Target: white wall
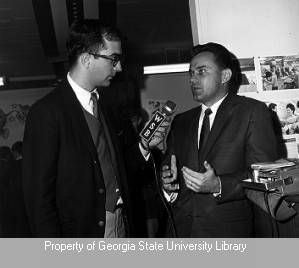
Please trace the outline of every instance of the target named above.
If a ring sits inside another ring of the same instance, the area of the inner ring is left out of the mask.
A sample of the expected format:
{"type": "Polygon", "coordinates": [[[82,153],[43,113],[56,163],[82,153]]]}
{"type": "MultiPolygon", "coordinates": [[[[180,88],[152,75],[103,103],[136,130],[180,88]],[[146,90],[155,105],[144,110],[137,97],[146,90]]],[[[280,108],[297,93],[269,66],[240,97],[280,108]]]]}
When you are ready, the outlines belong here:
{"type": "Polygon", "coordinates": [[[299,0],[188,0],[194,7],[190,6],[190,12],[197,14],[190,17],[196,18],[197,22],[192,21],[192,25],[197,25],[199,43],[214,42],[218,42],[224,45],[240,58],[261,55],[270,55],[291,54],[299,52],[299,33],[298,29],[299,21],[299,0]]]}
{"type": "MultiPolygon", "coordinates": [[[[204,0],[189,0],[190,4],[190,14],[195,13],[191,16],[192,22],[192,27],[196,26],[198,36],[194,39],[195,44],[198,39],[198,43],[217,42],[223,44],[239,58],[243,58],[256,56],[275,56],[295,54],[299,54],[299,33],[298,29],[299,21],[299,0],[204,0]]],[[[272,92],[246,93],[245,95],[262,100],[275,100],[291,98],[299,98],[299,90],[283,91],[272,92]]]]}
{"type": "Polygon", "coordinates": [[[152,99],[163,100],[170,100],[174,101],[177,105],[177,112],[183,112],[190,109],[192,107],[198,105],[195,101],[194,103],[189,84],[189,75],[186,71],[185,73],[159,74],[147,75],[145,79],[145,87],[141,94],[141,98],[143,107],[147,106],[145,102],[152,99]]]}
{"type": "MultiPolygon", "coordinates": [[[[193,37],[194,44],[210,42],[217,42],[223,44],[239,58],[243,58],[257,56],[289,55],[299,53],[299,0],[189,0],[190,6],[190,13],[193,37]]],[[[187,73],[181,73],[179,74],[171,74],[149,75],[145,85],[145,89],[142,95],[142,102],[145,103],[149,99],[169,99],[177,101],[180,111],[186,110],[196,105],[191,96],[187,73]]],[[[299,90],[281,90],[283,91],[252,93],[246,93],[248,96],[262,100],[277,100],[291,98],[299,99],[299,90]]]]}

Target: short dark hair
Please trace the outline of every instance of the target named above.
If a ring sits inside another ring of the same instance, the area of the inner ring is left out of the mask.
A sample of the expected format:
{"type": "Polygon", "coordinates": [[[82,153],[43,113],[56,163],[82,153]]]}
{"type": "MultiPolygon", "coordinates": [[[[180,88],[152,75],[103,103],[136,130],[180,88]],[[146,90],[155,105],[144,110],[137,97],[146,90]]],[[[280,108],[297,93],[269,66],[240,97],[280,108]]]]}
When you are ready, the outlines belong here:
{"type": "Polygon", "coordinates": [[[265,78],[267,78],[272,77],[272,73],[270,71],[266,71],[265,74],[265,78]]]}
{"type": "Polygon", "coordinates": [[[86,52],[96,53],[101,46],[105,47],[105,40],[112,41],[121,41],[122,36],[118,29],[111,26],[103,25],[99,20],[93,19],[87,19],[74,22],[71,26],[70,29],[69,37],[67,41],[67,49],[69,61],[69,65],[72,66],[76,61],[79,55],[86,52]]]}
{"type": "Polygon", "coordinates": [[[277,106],[275,103],[270,103],[268,106],[269,109],[272,110],[277,106]]]}
{"type": "Polygon", "coordinates": [[[292,110],[294,114],[295,110],[295,106],[291,103],[288,103],[286,106],[286,108],[288,108],[292,110]]]}
{"type": "Polygon", "coordinates": [[[210,52],[214,55],[215,59],[215,61],[221,69],[225,69],[227,68],[231,70],[232,74],[231,78],[229,82],[229,92],[236,94],[238,91],[241,84],[242,78],[241,70],[239,61],[235,55],[228,50],[223,46],[219,44],[210,42],[202,45],[198,45],[193,47],[192,54],[192,58],[193,58],[200,53],[205,52],[210,52]]]}
{"type": "Polygon", "coordinates": [[[22,154],[22,142],[20,141],[18,141],[14,143],[11,148],[12,152],[16,152],[20,154],[21,156],[22,154]]]}

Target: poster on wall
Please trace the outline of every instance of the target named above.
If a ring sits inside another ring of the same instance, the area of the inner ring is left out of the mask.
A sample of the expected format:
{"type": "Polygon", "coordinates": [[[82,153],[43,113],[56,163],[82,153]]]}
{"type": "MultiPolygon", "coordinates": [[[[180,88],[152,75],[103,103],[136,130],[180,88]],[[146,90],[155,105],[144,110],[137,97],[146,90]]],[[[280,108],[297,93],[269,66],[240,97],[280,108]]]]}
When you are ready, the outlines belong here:
{"type": "Polygon", "coordinates": [[[237,59],[239,60],[242,76],[242,81],[239,89],[239,93],[250,92],[257,92],[257,85],[256,72],[254,62],[254,58],[240,58],[242,59],[237,59]]]}
{"type": "Polygon", "coordinates": [[[283,56],[277,56],[257,57],[260,65],[260,72],[259,76],[262,81],[262,91],[280,90],[291,89],[295,89],[299,88],[299,54],[295,55],[283,56]]]}
{"type": "Polygon", "coordinates": [[[23,137],[25,124],[27,115],[32,104],[44,96],[52,90],[52,88],[41,88],[37,89],[28,89],[18,90],[0,91],[0,146],[7,146],[11,147],[16,141],[22,141],[23,137]]]}
{"type": "Polygon", "coordinates": [[[277,100],[272,100],[266,103],[271,112],[273,116],[274,122],[277,126],[278,124],[281,129],[281,133],[283,136],[287,151],[287,157],[292,158],[299,158],[299,98],[297,99],[289,99],[281,100],[275,101],[277,100]],[[275,119],[279,119],[276,121],[275,119]]]}

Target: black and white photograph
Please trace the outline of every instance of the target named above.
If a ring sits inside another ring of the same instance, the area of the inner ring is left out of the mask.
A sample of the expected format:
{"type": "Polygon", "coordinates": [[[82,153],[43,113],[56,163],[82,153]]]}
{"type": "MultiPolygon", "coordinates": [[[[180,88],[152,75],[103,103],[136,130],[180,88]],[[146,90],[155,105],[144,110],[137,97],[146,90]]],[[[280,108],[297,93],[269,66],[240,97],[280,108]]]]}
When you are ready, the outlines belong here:
{"type": "Polygon", "coordinates": [[[239,93],[252,92],[256,92],[257,90],[257,83],[256,72],[254,62],[254,58],[242,58],[237,60],[239,60],[239,61],[242,74],[242,82],[239,89],[239,93]]]}
{"type": "Polygon", "coordinates": [[[147,265],[154,267],[166,266],[158,258],[167,257],[166,265],[173,267],[172,261],[182,266],[232,267],[240,259],[239,268],[274,267],[273,261],[281,267],[292,260],[285,254],[298,250],[298,241],[286,239],[286,247],[279,238],[299,238],[299,0],[26,0],[0,0],[0,238],[1,266],[6,267],[88,267],[96,265],[113,267],[116,257],[121,257],[120,267],[129,259],[131,267],[147,265]],[[152,257],[150,261],[137,262],[137,257],[152,257]],[[181,258],[190,254],[195,263],[181,258]],[[263,265],[261,255],[267,259],[267,263],[263,265]],[[215,266],[217,257],[222,261],[215,266]]]}
{"type": "Polygon", "coordinates": [[[282,130],[282,134],[284,135],[295,134],[299,134],[299,99],[291,99],[289,100],[283,100],[267,102],[268,108],[278,116],[282,130]]]}
{"type": "Polygon", "coordinates": [[[299,54],[295,55],[281,56],[259,57],[260,66],[263,91],[279,90],[292,89],[299,89],[299,54]]]}

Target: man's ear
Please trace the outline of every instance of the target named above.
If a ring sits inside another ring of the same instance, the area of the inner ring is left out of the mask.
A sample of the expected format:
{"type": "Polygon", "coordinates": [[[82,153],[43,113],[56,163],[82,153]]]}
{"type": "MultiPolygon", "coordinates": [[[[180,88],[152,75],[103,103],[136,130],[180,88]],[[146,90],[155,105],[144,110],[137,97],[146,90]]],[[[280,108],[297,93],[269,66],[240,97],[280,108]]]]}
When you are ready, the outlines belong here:
{"type": "Polygon", "coordinates": [[[83,66],[88,69],[90,65],[90,59],[91,55],[88,53],[82,53],[79,58],[79,60],[82,66],[83,66]]]}
{"type": "Polygon", "coordinates": [[[232,73],[231,69],[227,68],[223,70],[222,71],[221,83],[223,84],[227,82],[231,79],[232,73]]]}

